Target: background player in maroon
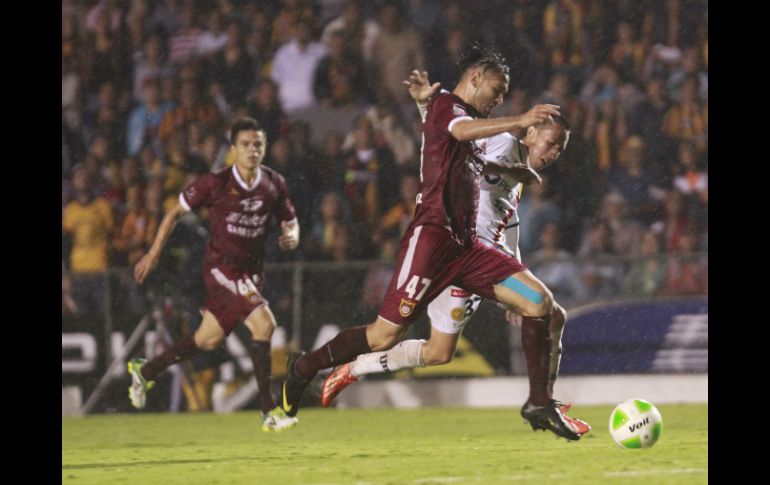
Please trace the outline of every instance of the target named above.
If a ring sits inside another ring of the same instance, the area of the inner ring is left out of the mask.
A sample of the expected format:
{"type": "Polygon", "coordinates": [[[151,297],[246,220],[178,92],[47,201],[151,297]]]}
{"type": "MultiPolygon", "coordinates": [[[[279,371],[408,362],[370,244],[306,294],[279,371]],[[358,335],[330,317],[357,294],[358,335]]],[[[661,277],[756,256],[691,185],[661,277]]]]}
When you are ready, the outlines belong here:
{"type": "Polygon", "coordinates": [[[306,387],[319,370],[346,363],[363,353],[389,349],[401,339],[408,326],[443,289],[452,284],[483,297],[497,300],[516,310],[523,318],[522,332],[530,377],[530,396],[521,413],[535,429],[549,429],[558,435],[573,440],[581,438],[566,422],[548,387],[550,342],[549,323],[553,302],[551,292],[517,260],[478,241],[475,235],[480,173],[506,173],[525,183],[540,179],[527,165],[511,167],[487,166],[473,153],[477,149],[471,141],[504,132],[518,130],[544,122],[551,115],[559,115],[557,105],[537,105],[523,115],[486,120],[508,90],[509,69],[500,55],[475,43],[463,55],[459,63],[461,78],[453,92],[443,91],[430,99],[423,127],[423,141],[420,177],[421,185],[414,217],[402,240],[396,268],[378,317],[373,323],[344,330],[329,342],[310,354],[290,356],[282,394],[282,405],[289,416],[295,415],[306,387]]]}
{"type": "Polygon", "coordinates": [[[178,217],[188,211],[204,207],[208,209],[211,238],[206,251],[203,272],[207,295],[201,324],[194,334],[181,340],[153,360],[133,359],[128,366],[132,379],[129,396],[135,408],[144,408],[147,390],[152,387],[154,378],[170,365],[190,358],[201,351],[215,349],[234,328],[237,322],[242,320],[251,333],[252,339],[249,349],[259,390],[260,407],[263,415],[262,429],[266,431],[285,429],[296,424],[297,418],[287,416],[280,407],[276,407],[270,386],[271,368],[270,342],[276,322],[266,300],[262,296],[264,244],[270,217],[274,217],[283,230],[278,243],[283,250],[295,249],[299,242],[299,227],[283,176],[271,169],[261,165],[267,146],[266,136],[256,120],[244,117],[231,128],[231,150],[234,156],[234,166],[215,173],[204,174],[182,192],[176,205],[165,215],[151,248],[135,267],[135,281],[141,284],[153,269],[178,217]]]}

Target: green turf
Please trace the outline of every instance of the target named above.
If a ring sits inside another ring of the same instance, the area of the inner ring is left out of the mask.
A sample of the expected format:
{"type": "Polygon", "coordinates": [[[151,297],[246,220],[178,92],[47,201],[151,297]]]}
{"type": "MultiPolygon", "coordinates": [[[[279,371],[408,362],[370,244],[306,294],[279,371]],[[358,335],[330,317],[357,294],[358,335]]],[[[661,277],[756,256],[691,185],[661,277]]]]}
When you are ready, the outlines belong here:
{"type": "Polygon", "coordinates": [[[301,413],[298,427],[279,433],[261,432],[257,411],[228,414],[164,414],[102,415],[83,418],[62,418],[62,483],[213,484],[367,484],[524,483],[593,484],[602,483],[707,484],[708,460],[708,405],[662,405],[658,408],[664,419],[663,435],[652,449],[624,450],[615,445],[607,432],[611,406],[576,406],[569,414],[590,421],[594,429],[579,442],[567,442],[547,432],[533,432],[518,415],[518,409],[469,409],[425,408],[413,410],[345,410],[305,409],[301,413]]]}

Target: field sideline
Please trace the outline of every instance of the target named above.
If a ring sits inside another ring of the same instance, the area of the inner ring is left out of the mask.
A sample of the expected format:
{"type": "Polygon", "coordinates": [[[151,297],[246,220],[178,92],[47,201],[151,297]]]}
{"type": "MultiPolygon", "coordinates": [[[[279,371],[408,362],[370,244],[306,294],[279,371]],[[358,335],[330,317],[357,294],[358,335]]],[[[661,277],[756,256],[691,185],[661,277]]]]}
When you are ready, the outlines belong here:
{"type": "Polygon", "coordinates": [[[655,447],[645,450],[623,450],[613,443],[606,430],[611,406],[575,406],[570,414],[590,421],[594,429],[578,443],[570,443],[543,432],[533,432],[518,415],[518,409],[423,408],[412,410],[378,409],[329,410],[313,408],[302,410],[298,427],[281,433],[262,433],[258,411],[229,414],[121,414],[62,419],[62,483],[223,484],[270,484],[293,485],[368,484],[557,483],[565,485],[607,483],[704,484],[708,483],[708,405],[658,405],[664,421],[663,435],[655,447]]]}

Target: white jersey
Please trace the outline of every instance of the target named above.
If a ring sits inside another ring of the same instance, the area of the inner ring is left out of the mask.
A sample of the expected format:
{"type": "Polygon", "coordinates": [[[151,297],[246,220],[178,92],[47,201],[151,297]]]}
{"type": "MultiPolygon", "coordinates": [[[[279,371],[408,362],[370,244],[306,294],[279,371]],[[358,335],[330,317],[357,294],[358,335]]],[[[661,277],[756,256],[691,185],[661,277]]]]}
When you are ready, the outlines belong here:
{"type": "MultiPolygon", "coordinates": [[[[521,260],[518,248],[519,224],[517,209],[522,192],[523,184],[509,176],[486,175],[481,178],[478,211],[476,224],[477,236],[484,244],[495,247],[511,254],[517,259],[521,260]]],[[[455,286],[449,286],[436,298],[430,303],[427,310],[432,326],[441,332],[455,334],[461,331],[479,307],[482,298],[455,286]]],[[[528,147],[507,132],[473,142],[480,157],[490,164],[503,165],[526,164],[528,160],[528,147]]]]}
{"type": "MultiPolygon", "coordinates": [[[[488,245],[497,246],[521,260],[518,248],[519,235],[517,207],[522,193],[523,184],[508,176],[486,175],[481,178],[476,228],[478,238],[488,245]]],[[[473,141],[474,150],[485,162],[502,166],[528,163],[528,147],[508,132],[489,137],[473,141]]],[[[417,103],[421,117],[424,123],[427,113],[425,106],[417,103]]]]}
{"type": "MultiPolygon", "coordinates": [[[[484,175],[481,180],[478,212],[476,225],[478,237],[484,242],[500,246],[514,253],[516,257],[520,259],[518,248],[518,230],[519,220],[517,212],[518,205],[522,192],[523,184],[509,176],[493,175],[484,175]]],[[[487,163],[504,166],[527,164],[528,148],[524,144],[509,133],[502,133],[488,138],[478,140],[474,143],[479,149],[481,156],[487,163]]]]}

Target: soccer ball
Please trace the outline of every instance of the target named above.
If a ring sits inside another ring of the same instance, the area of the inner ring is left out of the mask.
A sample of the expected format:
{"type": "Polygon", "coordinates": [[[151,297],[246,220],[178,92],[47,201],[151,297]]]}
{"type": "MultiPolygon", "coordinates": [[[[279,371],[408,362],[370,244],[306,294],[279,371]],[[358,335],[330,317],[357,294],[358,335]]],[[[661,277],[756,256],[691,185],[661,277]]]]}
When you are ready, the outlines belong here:
{"type": "Polygon", "coordinates": [[[615,442],[623,448],[648,448],[653,446],[658,440],[662,432],[662,416],[652,403],[642,399],[634,398],[627,400],[620,404],[612,411],[609,422],[609,432],[615,442]]]}

